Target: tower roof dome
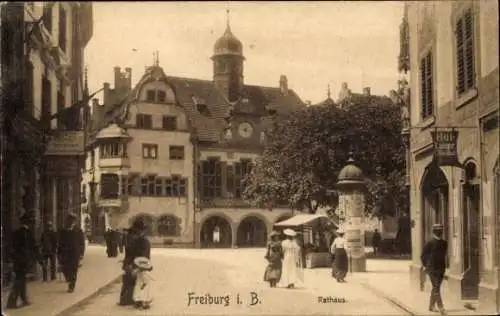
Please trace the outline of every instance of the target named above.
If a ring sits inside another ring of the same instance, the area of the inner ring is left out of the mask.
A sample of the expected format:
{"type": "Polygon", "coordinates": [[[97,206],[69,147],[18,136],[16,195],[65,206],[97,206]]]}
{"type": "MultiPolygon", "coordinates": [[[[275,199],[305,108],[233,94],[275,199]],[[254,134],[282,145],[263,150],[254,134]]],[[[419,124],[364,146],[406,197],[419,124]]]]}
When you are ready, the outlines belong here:
{"type": "MultiPolygon", "coordinates": [[[[229,16],[228,17],[226,29],[224,33],[216,42],[214,46],[214,56],[221,55],[236,55],[243,56],[243,46],[241,42],[231,31],[229,20],[229,16]]],[[[229,14],[229,10],[228,13],[229,14]]]]}

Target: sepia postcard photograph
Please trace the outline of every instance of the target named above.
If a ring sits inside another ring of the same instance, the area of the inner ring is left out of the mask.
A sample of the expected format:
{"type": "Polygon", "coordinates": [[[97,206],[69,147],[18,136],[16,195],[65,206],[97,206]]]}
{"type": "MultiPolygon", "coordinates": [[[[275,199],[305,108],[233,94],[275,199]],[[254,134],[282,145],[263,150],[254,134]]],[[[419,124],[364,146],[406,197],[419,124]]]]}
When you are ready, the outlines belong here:
{"type": "Polygon", "coordinates": [[[500,188],[499,3],[495,0],[345,1],[88,1],[0,2],[0,108],[1,314],[7,316],[76,316],[265,315],[270,316],[371,315],[500,315],[500,188]]]}

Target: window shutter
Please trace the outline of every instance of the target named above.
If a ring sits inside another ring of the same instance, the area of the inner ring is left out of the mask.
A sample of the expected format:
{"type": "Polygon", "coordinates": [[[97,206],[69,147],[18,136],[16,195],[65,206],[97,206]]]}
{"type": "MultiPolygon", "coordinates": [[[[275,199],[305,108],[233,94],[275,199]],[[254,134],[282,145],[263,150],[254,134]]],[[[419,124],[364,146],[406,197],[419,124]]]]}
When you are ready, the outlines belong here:
{"type": "Polygon", "coordinates": [[[464,53],[464,45],[463,41],[464,37],[463,26],[463,20],[459,19],[456,24],[456,51],[457,57],[456,55],[457,65],[457,87],[458,93],[463,93],[465,90],[465,76],[464,53]]]}
{"type": "Polygon", "coordinates": [[[433,65],[432,54],[430,51],[427,56],[426,67],[426,90],[427,95],[426,100],[426,116],[432,115],[433,113],[433,65]]]}
{"type": "Polygon", "coordinates": [[[470,8],[465,14],[464,22],[465,26],[465,41],[466,41],[464,49],[465,51],[466,76],[466,88],[469,89],[475,86],[474,61],[474,47],[473,24],[473,20],[472,11],[470,8]]]}
{"type": "Polygon", "coordinates": [[[425,68],[425,59],[422,59],[420,63],[420,91],[421,111],[421,117],[425,119],[425,113],[426,113],[425,109],[426,105],[426,86],[425,73],[426,75],[425,68]]]}

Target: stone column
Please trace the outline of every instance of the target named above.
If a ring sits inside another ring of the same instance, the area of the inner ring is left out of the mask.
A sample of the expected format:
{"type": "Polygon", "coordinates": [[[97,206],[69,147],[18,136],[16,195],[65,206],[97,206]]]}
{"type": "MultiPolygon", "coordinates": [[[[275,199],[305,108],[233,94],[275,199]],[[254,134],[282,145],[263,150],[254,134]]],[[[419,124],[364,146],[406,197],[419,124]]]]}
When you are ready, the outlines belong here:
{"type": "Polygon", "coordinates": [[[343,207],[346,218],[344,224],[344,228],[349,250],[348,254],[351,272],[366,272],[366,259],[364,249],[365,242],[364,223],[365,199],[364,193],[365,187],[364,179],[362,171],[355,165],[353,159],[349,157],[348,164],[340,172],[338,178],[337,188],[339,192],[339,205],[343,207]]]}

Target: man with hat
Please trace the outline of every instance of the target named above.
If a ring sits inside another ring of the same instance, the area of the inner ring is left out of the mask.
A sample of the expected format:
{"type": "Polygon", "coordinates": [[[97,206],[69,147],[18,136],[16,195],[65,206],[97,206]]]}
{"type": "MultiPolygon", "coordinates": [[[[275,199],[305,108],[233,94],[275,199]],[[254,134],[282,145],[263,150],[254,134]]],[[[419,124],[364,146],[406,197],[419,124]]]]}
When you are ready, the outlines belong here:
{"type": "Polygon", "coordinates": [[[19,297],[21,298],[22,302],[21,308],[30,304],[27,297],[26,279],[26,275],[30,270],[39,256],[34,237],[31,227],[34,223],[34,219],[30,214],[26,213],[20,217],[20,227],[13,232],[12,242],[13,260],[13,269],[15,274],[15,278],[13,288],[8,298],[7,307],[13,309],[18,308],[17,303],[19,297]]]}
{"type": "Polygon", "coordinates": [[[442,283],[447,265],[447,242],[443,238],[443,230],[444,228],[442,224],[435,224],[432,228],[433,235],[431,240],[427,242],[423,248],[421,256],[422,265],[429,276],[432,284],[432,289],[430,297],[429,311],[435,312],[435,304],[438,307],[440,312],[444,315],[444,308],[440,292],[440,288],[442,283]]]}
{"type": "Polygon", "coordinates": [[[57,234],[54,229],[52,221],[47,221],[46,226],[44,230],[41,235],[41,247],[42,257],[43,279],[44,282],[48,281],[48,276],[49,264],[50,266],[50,279],[55,281],[56,277],[56,261],[57,239],[57,234]]]}
{"type": "Polygon", "coordinates": [[[76,215],[72,214],[69,214],[66,220],[65,228],[61,230],[59,234],[58,253],[59,260],[63,269],[63,273],[68,284],[68,292],[70,293],[74,292],[80,260],[84,252],[85,246],[85,239],[83,231],[79,226],[76,215]]]}

